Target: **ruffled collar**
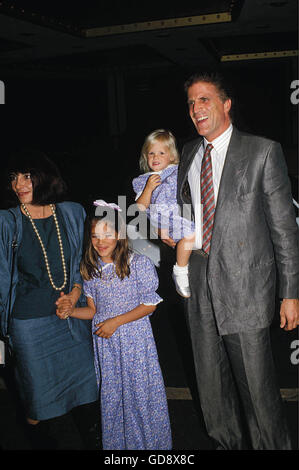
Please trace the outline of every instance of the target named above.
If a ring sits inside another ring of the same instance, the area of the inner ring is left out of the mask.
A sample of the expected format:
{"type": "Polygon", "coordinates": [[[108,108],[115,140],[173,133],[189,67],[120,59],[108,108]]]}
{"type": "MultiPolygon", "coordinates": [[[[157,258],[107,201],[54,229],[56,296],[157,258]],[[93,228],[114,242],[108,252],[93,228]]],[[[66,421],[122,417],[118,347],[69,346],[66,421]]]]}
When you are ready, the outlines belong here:
{"type": "MultiPolygon", "coordinates": [[[[114,262],[106,263],[103,262],[99,256],[98,263],[98,265],[99,269],[104,270],[110,266],[114,266],[115,264],[114,262]]],[[[131,262],[135,254],[133,252],[129,255],[128,264],[131,264],[131,262]]]]}
{"type": "Polygon", "coordinates": [[[149,176],[153,174],[158,174],[160,175],[162,180],[166,178],[176,170],[178,166],[177,164],[169,164],[165,169],[155,172],[153,171],[145,173],[144,176],[149,176]]]}

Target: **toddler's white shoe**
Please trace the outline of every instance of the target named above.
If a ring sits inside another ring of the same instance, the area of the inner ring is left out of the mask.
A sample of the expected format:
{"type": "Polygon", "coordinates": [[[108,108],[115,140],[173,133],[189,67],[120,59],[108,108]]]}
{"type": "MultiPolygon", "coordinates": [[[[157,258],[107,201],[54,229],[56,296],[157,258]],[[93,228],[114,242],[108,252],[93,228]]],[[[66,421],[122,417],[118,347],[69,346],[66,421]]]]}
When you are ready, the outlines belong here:
{"type": "Polygon", "coordinates": [[[173,267],[173,271],[172,276],[175,284],[176,290],[178,294],[185,298],[189,298],[191,295],[189,283],[188,270],[188,265],[183,267],[179,266],[176,263],[173,267]]]}

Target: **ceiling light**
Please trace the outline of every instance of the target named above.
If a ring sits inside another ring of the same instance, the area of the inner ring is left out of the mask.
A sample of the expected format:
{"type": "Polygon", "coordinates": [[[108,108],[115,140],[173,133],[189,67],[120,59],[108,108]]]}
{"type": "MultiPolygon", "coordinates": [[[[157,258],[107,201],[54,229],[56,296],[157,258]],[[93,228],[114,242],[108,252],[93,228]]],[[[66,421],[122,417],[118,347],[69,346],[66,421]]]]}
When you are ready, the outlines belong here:
{"type": "Polygon", "coordinates": [[[274,2],[270,2],[269,5],[273,7],[282,7],[286,5],[287,3],[288,5],[288,1],[272,1],[274,2]]]}

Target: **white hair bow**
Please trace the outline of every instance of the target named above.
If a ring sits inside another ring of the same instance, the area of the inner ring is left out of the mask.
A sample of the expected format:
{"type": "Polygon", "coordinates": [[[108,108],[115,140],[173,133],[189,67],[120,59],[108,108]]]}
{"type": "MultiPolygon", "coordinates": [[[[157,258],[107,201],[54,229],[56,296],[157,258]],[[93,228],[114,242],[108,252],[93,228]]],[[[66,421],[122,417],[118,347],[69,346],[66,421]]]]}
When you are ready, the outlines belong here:
{"type": "Polygon", "coordinates": [[[102,206],[111,208],[120,212],[123,210],[116,204],[112,203],[108,203],[103,200],[97,200],[92,203],[96,206],[102,206]]]}

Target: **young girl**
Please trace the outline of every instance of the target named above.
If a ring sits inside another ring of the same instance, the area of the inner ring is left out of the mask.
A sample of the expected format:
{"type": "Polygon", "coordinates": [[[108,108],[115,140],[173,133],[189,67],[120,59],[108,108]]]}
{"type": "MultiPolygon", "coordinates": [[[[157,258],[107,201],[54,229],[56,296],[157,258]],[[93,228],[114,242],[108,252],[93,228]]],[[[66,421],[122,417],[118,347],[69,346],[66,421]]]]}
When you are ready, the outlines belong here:
{"type": "Polygon", "coordinates": [[[177,177],[179,157],[175,139],[172,132],[160,129],[153,132],[146,138],[142,148],[140,160],[140,167],[145,173],[133,180],[133,188],[136,194],[136,202],[139,208],[146,211],[152,225],[160,230],[162,239],[170,237],[177,243],[176,260],[176,264],[173,269],[173,277],[176,287],[177,292],[184,297],[190,297],[190,292],[188,276],[188,263],[194,241],[194,224],[180,216],[176,197],[177,189],[177,177]]]}
{"type": "Polygon", "coordinates": [[[81,273],[84,280],[83,288],[87,299],[87,307],[73,309],[68,302],[60,302],[57,314],[60,318],[73,317],[83,319],[92,319],[93,337],[96,372],[101,400],[103,450],[168,450],[172,448],[170,427],[165,389],[149,317],[155,310],[158,303],[163,301],[156,292],[158,285],[158,278],[153,264],[147,257],[130,253],[125,224],[120,218],[118,206],[95,200],[95,205],[105,204],[106,216],[93,216],[87,220],[87,229],[85,237],[85,251],[81,265],[81,273]]]}

